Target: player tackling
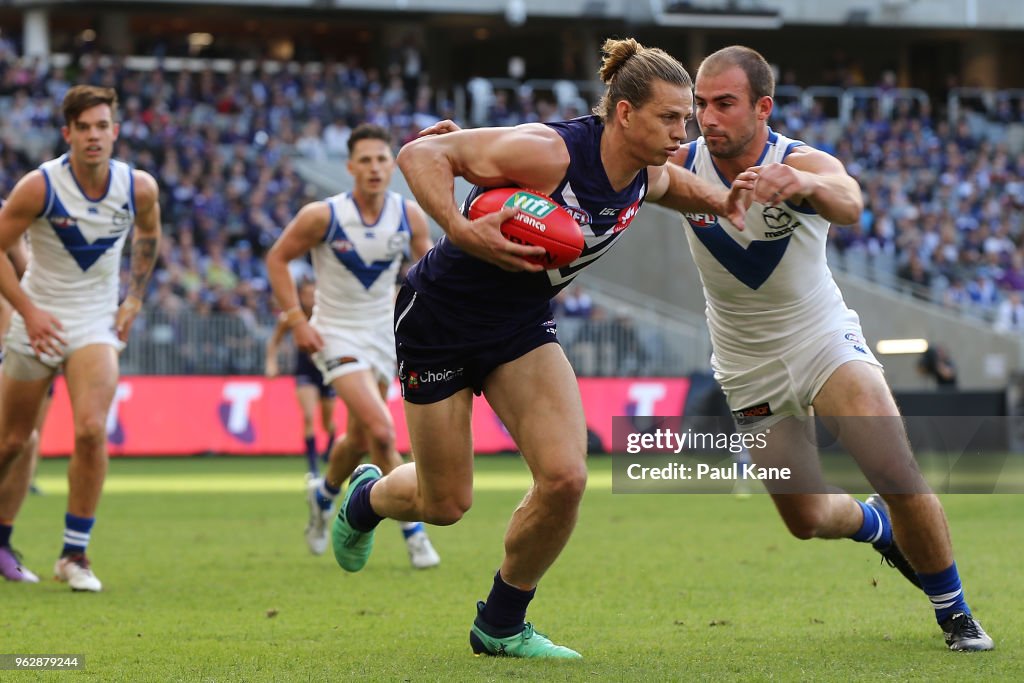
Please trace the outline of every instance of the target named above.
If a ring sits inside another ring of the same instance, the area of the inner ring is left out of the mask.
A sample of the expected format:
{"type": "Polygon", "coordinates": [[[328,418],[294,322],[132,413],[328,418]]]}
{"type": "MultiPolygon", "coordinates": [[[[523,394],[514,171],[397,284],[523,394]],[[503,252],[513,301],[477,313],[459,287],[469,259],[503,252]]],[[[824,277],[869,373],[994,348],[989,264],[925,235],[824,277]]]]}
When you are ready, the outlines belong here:
{"type": "Polygon", "coordinates": [[[863,338],[857,314],[847,307],[825,261],[825,241],[830,224],[857,223],[863,207],[859,185],[834,157],[772,131],[766,124],[773,108],[774,78],[765,58],[749,48],[732,46],[710,55],[699,67],[695,88],[696,116],[703,136],[682,149],[674,160],[706,180],[726,188],[735,183],[753,183],[752,201],[742,230],[721,215],[689,213],[683,224],[703,284],[713,349],[712,366],[741,429],[769,436],[766,445],[749,449],[756,464],[768,466],[788,465],[802,479],[798,489],[765,482],[788,529],[799,538],[849,538],[870,544],[929,597],[950,650],[990,650],[994,643],[972,616],[961,585],[942,506],[917,469],[899,413],[878,363],[863,338]],[[802,418],[812,412],[828,423],[880,494],[861,502],[844,493],[825,493],[811,421],[802,418]]]}

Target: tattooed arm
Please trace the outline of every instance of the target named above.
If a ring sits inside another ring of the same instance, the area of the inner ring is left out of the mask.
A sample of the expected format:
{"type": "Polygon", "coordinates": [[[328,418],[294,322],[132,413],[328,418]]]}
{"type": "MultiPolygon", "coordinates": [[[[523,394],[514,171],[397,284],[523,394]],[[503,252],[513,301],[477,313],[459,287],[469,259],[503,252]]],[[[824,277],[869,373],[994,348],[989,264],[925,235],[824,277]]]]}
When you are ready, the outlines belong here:
{"type": "Polygon", "coordinates": [[[158,198],[159,192],[156,182],[149,174],[141,171],[134,171],[134,198],[136,210],[135,223],[135,230],[132,238],[130,262],[130,279],[127,296],[119,308],[115,325],[119,340],[126,341],[135,318],[141,309],[146,290],[158,256],[158,249],[161,232],[160,211],[158,198]]]}

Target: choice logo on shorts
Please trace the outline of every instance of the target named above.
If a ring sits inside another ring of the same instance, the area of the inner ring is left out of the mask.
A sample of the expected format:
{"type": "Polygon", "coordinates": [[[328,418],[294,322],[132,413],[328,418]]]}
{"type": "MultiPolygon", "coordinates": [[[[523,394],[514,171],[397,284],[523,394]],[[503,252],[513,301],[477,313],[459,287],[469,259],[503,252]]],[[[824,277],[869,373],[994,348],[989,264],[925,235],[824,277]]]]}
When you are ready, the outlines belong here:
{"type": "Polygon", "coordinates": [[[409,371],[407,377],[400,369],[400,379],[404,381],[405,385],[408,390],[414,390],[419,389],[421,385],[441,383],[451,381],[463,375],[464,368],[460,367],[452,369],[427,370],[421,371],[409,371]]]}

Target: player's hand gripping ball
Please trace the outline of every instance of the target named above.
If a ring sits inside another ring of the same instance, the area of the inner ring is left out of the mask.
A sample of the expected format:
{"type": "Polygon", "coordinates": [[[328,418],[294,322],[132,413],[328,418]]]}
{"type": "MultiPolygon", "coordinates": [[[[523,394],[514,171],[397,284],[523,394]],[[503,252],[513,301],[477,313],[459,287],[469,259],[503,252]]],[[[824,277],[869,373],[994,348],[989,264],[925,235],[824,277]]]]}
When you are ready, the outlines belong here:
{"type": "Polygon", "coordinates": [[[548,269],[558,269],[571,263],[579,257],[585,245],[582,231],[578,223],[564,208],[549,197],[539,192],[517,188],[500,188],[486,191],[475,199],[469,209],[469,219],[475,220],[500,210],[506,206],[517,208],[519,213],[501,225],[501,232],[506,238],[515,243],[545,248],[544,256],[529,260],[548,269]]]}

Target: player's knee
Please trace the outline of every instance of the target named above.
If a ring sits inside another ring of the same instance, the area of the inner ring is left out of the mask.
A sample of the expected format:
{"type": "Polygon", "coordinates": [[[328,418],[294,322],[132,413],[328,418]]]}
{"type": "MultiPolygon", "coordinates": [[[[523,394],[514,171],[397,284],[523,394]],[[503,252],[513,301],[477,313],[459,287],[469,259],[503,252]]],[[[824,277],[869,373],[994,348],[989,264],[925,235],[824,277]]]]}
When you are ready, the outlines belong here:
{"type": "Polygon", "coordinates": [[[440,526],[448,526],[457,523],[471,507],[471,499],[466,499],[451,498],[426,504],[424,508],[423,521],[429,524],[440,526]]]}
{"type": "Polygon", "coordinates": [[[536,478],[535,483],[538,493],[552,500],[556,500],[575,505],[581,500],[585,490],[587,479],[587,470],[584,463],[578,464],[580,465],[563,468],[555,472],[545,474],[536,478]]]}
{"type": "Polygon", "coordinates": [[[106,423],[104,419],[90,417],[77,422],[75,426],[75,434],[76,452],[91,451],[100,449],[105,444],[106,438],[106,423]]]}
{"type": "Polygon", "coordinates": [[[0,434],[0,463],[5,465],[12,462],[22,454],[30,443],[34,430],[11,429],[6,434],[0,434]]]}

